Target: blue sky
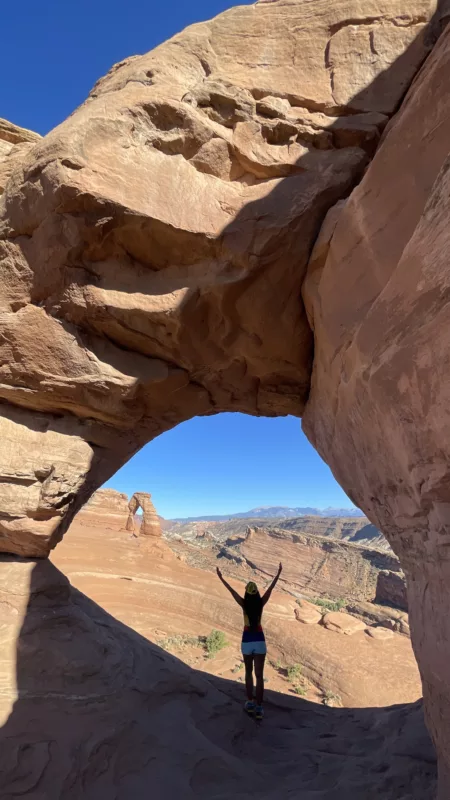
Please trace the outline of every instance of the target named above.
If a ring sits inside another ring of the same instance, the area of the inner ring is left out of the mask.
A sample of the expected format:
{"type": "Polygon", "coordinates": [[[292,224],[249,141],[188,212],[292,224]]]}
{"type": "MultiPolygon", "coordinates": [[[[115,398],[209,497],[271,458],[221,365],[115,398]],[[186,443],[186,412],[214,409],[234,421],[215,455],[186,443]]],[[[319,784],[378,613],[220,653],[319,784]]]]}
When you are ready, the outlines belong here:
{"type": "MultiPolygon", "coordinates": [[[[60,0],[23,0],[14,3],[6,0],[1,9],[2,40],[0,50],[0,116],[20,125],[44,134],[61,122],[84,100],[98,78],[105,74],[113,64],[129,56],[147,52],[191,23],[205,20],[237,4],[226,0],[145,0],[60,0]]],[[[250,5],[243,0],[242,5],[250,5]]]]}
{"type": "MultiPolygon", "coordinates": [[[[209,18],[231,7],[234,3],[221,0],[167,0],[161,3],[138,0],[64,0],[23,0],[19,2],[6,2],[2,8],[2,43],[0,49],[0,117],[44,134],[68,116],[85,98],[94,84],[113,64],[130,55],[146,52],[189,24],[209,18]]],[[[224,414],[214,417],[198,418],[179,426],[148,445],[108,483],[129,494],[136,490],[151,491],[158,511],[166,517],[235,512],[262,505],[317,506],[351,507],[351,503],[305,438],[296,419],[258,419],[236,414],[224,414]]]]}
{"type": "Polygon", "coordinates": [[[265,505],[304,506],[349,508],[353,505],[334,479],[330,471],[309,443],[301,430],[300,420],[292,417],[271,419],[229,413],[208,417],[192,419],[165,433],[142,449],[130,462],[121,469],[107,485],[130,494],[134,491],[151,491],[158,513],[167,518],[212,514],[227,514],[265,505]]]}

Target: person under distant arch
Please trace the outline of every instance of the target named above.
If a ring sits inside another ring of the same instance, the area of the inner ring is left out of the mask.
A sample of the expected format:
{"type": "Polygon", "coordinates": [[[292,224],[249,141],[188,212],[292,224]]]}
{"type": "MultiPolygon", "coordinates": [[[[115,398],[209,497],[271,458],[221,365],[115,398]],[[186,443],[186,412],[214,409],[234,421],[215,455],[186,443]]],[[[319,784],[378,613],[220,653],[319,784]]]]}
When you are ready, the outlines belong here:
{"type": "Polygon", "coordinates": [[[263,608],[267,603],[280,577],[282,570],[282,566],[280,562],[277,574],[261,598],[257,585],[252,580],[246,584],[244,599],[225,580],[219,568],[216,569],[218,577],[244,612],[244,625],[241,648],[245,666],[245,683],[247,698],[244,708],[249,714],[254,714],[256,719],[263,719],[264,671],[265,658],[267,651],[265,638],[261,622],[263,608]],[[256,692],[254,696],[253,668],[256,676],[256,692]]]}

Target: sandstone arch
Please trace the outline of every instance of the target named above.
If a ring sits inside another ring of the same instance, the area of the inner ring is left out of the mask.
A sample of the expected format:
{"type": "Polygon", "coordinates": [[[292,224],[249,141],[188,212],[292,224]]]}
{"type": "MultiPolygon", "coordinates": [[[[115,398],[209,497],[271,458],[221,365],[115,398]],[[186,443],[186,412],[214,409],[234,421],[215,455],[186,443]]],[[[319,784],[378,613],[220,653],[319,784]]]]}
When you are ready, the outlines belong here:
{"type": "Polygon", "coordinates": [[[134,493],[128,504],[129,514],[126,526],[127,530],[134,532],[136,529],[134,517],[140,507],[143,513],[143,517],[139,531],[140,535],[146,536],[161,537],[162,534],[160,522],[149,493],[134,493]]]}
{"type": "Polygon", "coordinates": [[[1,366],[0,547],[4,551],[30,556],[48,555],[85,499],[147,441],[190,416],[236,410],[253,414],[304,416],[304,428],[350,496],[387,535],[408,576],[413,640],[422,674],[428,719],[441,760],[441,798],[447,798],[450,784],[450,716],[448,590],[448,461],[447,302],[448,138],[446,75],[450,66],[450,36],[445,32],[420,73],[448,7],[425,0],[409,2],[367,0],[364,14],[342,0],[311,16],[314,4],[273,2],[235,10],[192,28],[150,54],[118,64],[70,119],[30,150],[14,154],[15,167],[0,200],[1,316],[1,366]],[[363,65],[356,78],[350,66],[356,48],[363,65]],[[400,112],[389,123],[413,78],[417,78],[400,112]],[[253,26],[254,37],[242,47],[241,32],[253,26]],[[402,175],[397,195],[391,189],[392,175],[402,175]],[[383,144],[360,181],[384,131],[383,144]],[[361,181],[345,205],[334,206],[361,181]]]}

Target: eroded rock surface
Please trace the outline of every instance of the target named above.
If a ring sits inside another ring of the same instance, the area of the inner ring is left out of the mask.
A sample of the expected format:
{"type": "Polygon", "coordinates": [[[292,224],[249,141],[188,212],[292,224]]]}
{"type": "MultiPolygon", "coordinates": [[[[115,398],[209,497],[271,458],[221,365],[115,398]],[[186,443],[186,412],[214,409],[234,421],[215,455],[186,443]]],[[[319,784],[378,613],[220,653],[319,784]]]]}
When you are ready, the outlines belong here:
{"type": "MultiPolygon", "coordinates": [[[[42,496],[38,485],[26,508],[3,513],[0,531],[0,550],[44,556],[58,542],[73,515],[93,492],[148,440],[193,415],[234,410],[258,415],[301,414],[309,391],[313,337],[299,296],[312,244],[327,210],[350,191],[365,169],[382,132],[433,43],[435,1],[411,0],[406,11],[401,0],[340,0],[309,3],[298,0],[241,7],[190,28],[146,55],[118,63],[94,88],[87,102],[32,150],[8,180],[0,205],[0,330],[0,401],[13,448],[24,439],[32,474],[47,474],[53,463],[35,445],[35,425],[53,442],[65,468],[51,473],[42,496]]],[[[3,452],[0,456],[0,500],[15,491],[17,469],[3,452]]]]}
{"type": "Polygon", "coordinates": [[[352,635],[365,629],[365,624],[351,615],[343,612],[330,612],[323,617],[322,623],[327,630],[346,635],[352,635]]]}
{"type": "MultiPolygon", "coordinates": [[[[383,531],[402,560],[408,583],[411,628],[423,679],[428,720],[441,758],[439,799],[447,800],[450,792],[449,584],[448,407],[448,173],[450,40],[447,32],[415,81],[398,115],[385,129],[434,42],[436,2],[387,0],[303,2],[299,0],[260,1],[189,29],[149,55],[125,60],[96,85],[88,101],[43,141],[6,154],[0,210],[0,434],[0,550],[32,556],[47,555],[90,494],[147,441],[186,418],[225,410],[268,415],[301,414],[307,401],[305,429],[350,496],[383,531]],[[346,197],[363,174],[384,129],[384,141],[358,188],[334,214],[314,253],[304,291],[307,317],[299,298],[311,248],[327,210],[346,197]]],[[[93,776],[103,774],[105,748],[86,753],[86,737],[64,721],[64,752],[77,752],[77,770],[68,769],[59,785],[46,767],[49,747],[61,742],[60,710],[68,698],[50,698],[57,725],[48,746],[43,747],[38,712],[27,732],[27,761],[17,772],[16,726],[24,714],[18,709],[2,756],[11,771],[10,785],[36,786],[44,773],[55,797],[84,779],[83,763],[93,776]]],[[[125,666],[92,682],[96,726],[112,685],[115,698],[104,719],[109,738],[118,718],[142,720],[142,687],[149,688],[131,655],[134,645],[124,640],[125,666]],[[131,661],[139,711],[124,691],[131,661]]],[[[229,752],[208,774],[209,752],[188,784],[193,792],[229,769],[229,752]]],[[[85,679],[100,648],[87,611],[79,625],[88,630],[93,650],[76,664],[85,679]]],[[[382,763],[377,766],[373,792],[397,799],[400,781],[387,787],[382,763]]],[[[426,797],[422,762],[419,776],[412,761],[409,796],[426,797]]],[[[126,753],[111,779],[105,777],[106,795],[130,772],[126,753]]],[[[64,685],[60,648],[46,649],[57,657],[55,685],[64,685]]],[[[185,794],[171,770],[169,793],[185,794]]],[[[297,793],[298,760],[291,788],[297,793]]],[[[151,733],[144,754],[154,751],[151,733]]],[[[338,792],[349,795],[343,777],[338,792]]],[[[104,745],[117,755],[116,741],[104,745]]],[[[71,645],[64,664],[73,664],[71,645]]],[[[242,769],[236,784],[243,791],[242,769]]]]}
{"type": "Polygon", "coordinates": [[[393,555],[322,537],[298,533],[292,534],[276,529],[249,528],[245,541],[237,543],[236,548],[224,548],[224,553],[231,557],[235,554],[243,559],[260,574],[267,576],[275,574],[280,560],[284,565],[282,580],[284,585],[297,594],[306,591],[312,596],[322,596],[326,598],[332,598],[374,601],[379,573],[383,570],[400,570],[399,562],[393,555]]]}
{"type": "Polygon", "coordinates": [[[342,210],[329,245],[328,256],[309,273],[303,293],[315,335],[315,356],[312,389],[304,420],[304,429],[349,495],[386,534],[406,573],[412,638],[422,674],[428,719],[441,757],[439,798],[446,799],[450,793],[450,686],[448,676],[450,653],[450,626],[448,587],[450,583],[450,515],[448,440],[450,426],[449,381],[449,315],[448,224],[450,209],[449,147],[450,133],[448,78],[450,67],[450,32],[448,28],[411,89],[364,178],[342,210]]]}
{"type": "Polygon", "coordinates": [[[128,520],[129,512],[129,499],[127,495],[116,490],[108,488],[106,489],[100,489],[95,492],[77,515],[79,520],[88,525],[107,528],[111,526],[118,529],[125,529],[128,520]]]}
{"type": "Polygon", "coordinates": [[[149,493],[137,492],[132,497],[128,505],[128,509],[129,513],[127,523],[127,530],[134,532],[136,530],[135,517],[138,510],[142,509],[142,520],[139,529],[139,535],[157,537],[162,537],[162,532],[160,520],[157,514],[149,493]]]}
{"type": "MultiPolygon", "coordinates": [[[[80,796],[100,800],[146,799],[152,786],[161,798],[229,799],[238,793],[242,800],[253,800],[256,792],[264,800],[278,800],[280,794],[302,796],[312,792],[318,800],[334,800],[381,796],[387,800],[432,800],[436,766],[419,703],[387,708],[328,709],[291,696],[268,692],[269,732],[255,737],[254,722],[242,714],[243,685],[195,671],[111,616],[70,583],[50,561],[20,561],[2,557],[0,575],[0,617],[2,641],[0,656],[0,766],[3,796],[41,796],[49,800],[80,796]]],[[[141,597],[143,589],[148,600],[141,610],[135,604],[137,622],[144,628],[154,607],[149,597],[158,602],[158,580],[168,582],[167,566],[155,571],[151,583],[138,585],[107,574],[111,562],[107,547],[102,565],[110,605],[141,597]]],[[[216,614],[239,611],[230,597],[224,601],[223,588],[214,578],[216,614]]],[[[172,591],[175,605],[186,600],[192,610],[197,582],[193,581],[190,591],[180,595],[175,582],[172,591]]],[[[338,637],[317,626],[317,633],[353,647],[354,638],[338,637]]],[[[378,653],[385,643],[367,640],[363,647],[378,653]]],[[[78,571],[77,581],[88,581],[83,557],[84,575],[78,571]]],[[[92,554],[99,537],[95,534],[87,554],[92,554]]],[[[212,604],[205,602],[207,612],[212,614],[212,604]]]]}
{"type": "Polygon", "coordinates": [[[0,196],[3,192],[6,184],[15,167],[18,166],[35,144],[40,141],[42,137],[38,134],[15,125],[5,120],[0,118],[0,196]]]}
{"type": "Polygon", "coordinates": [[[407,588],[404,574],[387,570],[383,570],[378,575],[376,591],[375,602],[398,608],[408,612],[407,588]]]}

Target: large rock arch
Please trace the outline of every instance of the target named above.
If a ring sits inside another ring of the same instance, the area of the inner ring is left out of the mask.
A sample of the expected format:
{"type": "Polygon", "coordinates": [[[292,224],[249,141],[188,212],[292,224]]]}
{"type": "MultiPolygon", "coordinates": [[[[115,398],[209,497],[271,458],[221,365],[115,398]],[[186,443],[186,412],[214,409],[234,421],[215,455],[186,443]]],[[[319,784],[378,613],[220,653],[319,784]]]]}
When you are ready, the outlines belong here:
{"type": "Polygon", "coordinates": [[[140,508],[143,512],[143,516],[139,531],[140,535],[162,538],[162,534],[160,521],[157,514],[149,493],[138,492],[133,494],[128,504],[129,514],[126,526],[127,530],[135,532],[136,528],[135,521],[135,515],[140,508]]]}
{"type": "Polygon", "coordinates": [[[87,102],[39,144],[13,153],[15,167],[0,200],[1,360],[0,548],[4,552],[32,556],[47,556],[87,497],[145,443],[186,418],[227,410],[264,415],[305,414],[304,428],[351,497],[387,535],[408,574],[413,639],[422,674],[429,722],[441,760],[441,798],[447,797],[450,780],[450,716],[448,592],[448,381],[446,230],[449,206],[447,186],[449,35],[445,32],[418,76],[448,10],[442,2],[386,0],[367,0],[363,13],[344,0],[327,5],[319,16],[313,3],[261,1],[185,31],[150,54],[123,61],[96,85],[87,102]],[[333,207],[361,181],[346,204],[333,207]],[[384,130],[384,141],[361,182],[384,130]],[[389,122],[416,77],[401,111],[389,122]],[[402,175],[395,194],[391,176],[402,175]]]}

